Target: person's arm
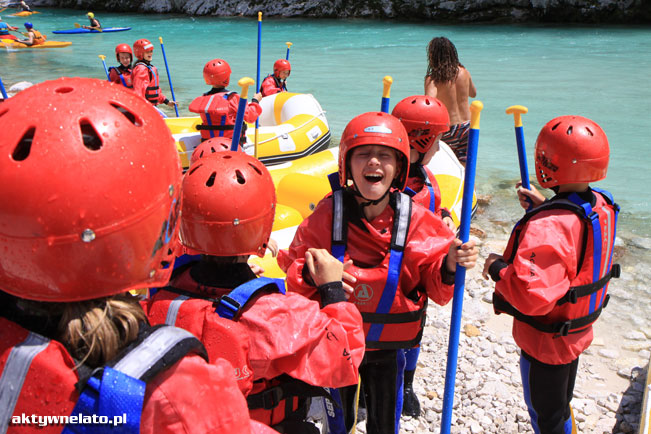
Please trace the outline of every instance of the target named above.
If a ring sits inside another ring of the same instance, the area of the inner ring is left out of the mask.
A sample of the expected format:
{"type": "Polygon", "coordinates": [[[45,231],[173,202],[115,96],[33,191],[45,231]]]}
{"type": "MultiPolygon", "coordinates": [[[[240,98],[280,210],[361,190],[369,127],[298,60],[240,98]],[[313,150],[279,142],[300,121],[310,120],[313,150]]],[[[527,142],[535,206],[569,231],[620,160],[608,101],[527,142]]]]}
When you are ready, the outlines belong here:
{"type": "Polygon", "coordinates": [[[474,98],[475,98],[477,94],[475,86],[472,80],[472,79],[471,75],[467,69],[466,70],[466,71],[468,75],[468,79],[469,87],[468,91],[469,93],[469,97],[474,98]]]}
{"type": "Polygon", "coordinates": [[[438,90],[432,78],[430,77],[426,77],[425,80],[425,95],[436,98],[438,90]]]}

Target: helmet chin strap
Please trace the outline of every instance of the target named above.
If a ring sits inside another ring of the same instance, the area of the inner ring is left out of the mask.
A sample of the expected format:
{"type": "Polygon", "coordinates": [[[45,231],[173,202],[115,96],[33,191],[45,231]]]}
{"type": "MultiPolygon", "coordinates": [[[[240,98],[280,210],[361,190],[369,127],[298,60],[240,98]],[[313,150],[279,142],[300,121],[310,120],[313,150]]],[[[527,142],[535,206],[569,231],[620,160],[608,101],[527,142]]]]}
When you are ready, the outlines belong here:
{"type": "Polygon", "coordinates": [[[391,188],[389,187],[385,192],[379,199],[373,200],[367,198],[362,195],[353,179],[353,187],[352,191],[355,196],[361,198],[365,200],[365,202],[360,203],[360,207],[363,208],[372,205],[376,205],[380,203],[389,193],[391,188]]]}

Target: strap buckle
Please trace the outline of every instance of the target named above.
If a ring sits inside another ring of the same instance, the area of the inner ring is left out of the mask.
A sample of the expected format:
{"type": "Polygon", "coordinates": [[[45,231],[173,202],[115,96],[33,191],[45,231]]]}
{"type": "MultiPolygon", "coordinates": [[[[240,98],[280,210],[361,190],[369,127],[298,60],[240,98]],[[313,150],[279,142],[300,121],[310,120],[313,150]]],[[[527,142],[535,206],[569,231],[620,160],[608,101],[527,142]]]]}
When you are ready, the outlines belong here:
{"type": "Polygon", "coordinates": [[[617,264],[613,264],[611,271],[611,278],[619,278],[621,275],[621,268],[620,264],[615,263],[617,264]]]}
{"type": "Polygon", "coordinates": [[[575,304],[577,303],[578,299],[577,291],[573,288],[571,288],[568,292],[567,296],[568,298],[568,302],[575,304]]]}
{"type": "Polygon", "coordinates": [[[240,303],[235,300],[227,295],[223,295],[220,299],[220,305],[221,307],[226,309],[231,312],[232,312],[232,318],[236,316],[239,312],[241,308],[241,307],[240,303]]]}
{"type": "Polygon", "coordinates": [[[567,321],[563,323],[562,324],[558,332],[558,335],[564,337],[568,335],[570,330],[571,324],[572,324],[571,321],[567,321]]]}
{"type": "Polygon", "coordinates": [[[278,406],[282,399],[284,395],[281,387],[274,387],[261,393],[262,403],[262,408],[266,410],[270,410],[278,406]]]}

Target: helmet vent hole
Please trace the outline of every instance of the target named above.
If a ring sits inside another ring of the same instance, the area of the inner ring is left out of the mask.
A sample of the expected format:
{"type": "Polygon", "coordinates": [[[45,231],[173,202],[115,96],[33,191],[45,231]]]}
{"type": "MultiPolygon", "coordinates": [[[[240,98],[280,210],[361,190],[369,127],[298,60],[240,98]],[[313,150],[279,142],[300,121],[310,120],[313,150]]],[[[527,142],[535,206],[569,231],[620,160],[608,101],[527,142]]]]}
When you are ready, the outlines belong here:
{"type": "Polygon", "coordinates": [[[55,90],[56,93],[62,94],[69,93],[73,91],[73,88],[69,87],[60,87],[55,90]]]}
{"type": "Polygon", "coordinates": [[[190,170],[189,175],[191,175],[195,172],[201,167],[203,166],[203,164],[199,164],[197,165],[190,170]]]}
{"type": "Polygon", "coordinates": [[[99,150],[102,146],[102,140],[97,132],[94,128],[89,122],[85,120],[80,120],[80,127],[82,135],[82,140],[85,147],[90,150],[95,151],[99,150]]]}
{"type": "Polygon", "coordinates": [[[23,161],[29,156],[33,139],[35,133],[35,129],[36,128],[32,127],[25,133],[15,148],[12,154],[12,159],[15,161],[23,161]]]}
{"type": "Polygon", "coordinates": [[[262,175],[262,171],[257,167],[254,164],[250,163],[249,162],[250,167],[251,167],[260,175],[262,175]]]}
{"type": "Polygon", "coordinates": [[[216,172],[214,172],[210,175],[209,179],[206,182],[206,186],[211,187],[214,185],[215,180],[216,176],[216,172]]]}
{"type": "MultiPolygon", "coordinates": [[[[594,136],[594,133],[589,129],[591,128],[585,127],[586,130],[590,136],[594,136]]],[[[0,115],[1,117],[1,113],[0,115]]]]}
{"type": "Polygon", "coordinates": [[[142,122],[139,117],[138,117],[134,114],[125,108],[113,103],[110,104],[116,109],[134,125],[137,126],[142,126],[142,122]]]}
{"type": "Polygon", "coordinates": [[[246,183],[246,179],[240,171],[241,170],[236,170],[236,178],[238,183],[240,184],[244,184],[246,183]]]}
{"type": "Polygon", "coordinates": [[[573,131],[573,127],[571,126],[569,126],[566,132],[567,135],[571,135],[573,131]]]}
{"type": "Polygon", "coordinates": [[[556,129],[560,124],[560,123],[561,122],[557,123],[551,128],[552,131],[556,129]]]}

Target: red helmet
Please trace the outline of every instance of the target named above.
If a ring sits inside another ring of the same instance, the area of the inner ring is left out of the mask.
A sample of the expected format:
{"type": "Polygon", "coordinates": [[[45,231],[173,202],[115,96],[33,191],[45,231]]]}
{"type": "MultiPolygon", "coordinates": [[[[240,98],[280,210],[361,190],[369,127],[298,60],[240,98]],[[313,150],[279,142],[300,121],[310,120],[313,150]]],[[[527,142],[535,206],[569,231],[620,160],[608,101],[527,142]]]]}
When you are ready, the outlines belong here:
{"type": "Polygon", "coordinates": [[[215,256],[264,255],[272,228],[275,212],[276,199],[273,181],[266,167],[258,160],[242,152],[227,151],[214,153],[196,161],[190,168],[184,177],[183,182],[184,201],[181,215],[181,242],[189,254],[206,254],[215,256]]]}
{"type": "Polygon", "coordinates": [[[134,43],[133,47],[133,51],[137,59],[140,60],[144,59],[145,52],[149,51],[153,51],[154,46],[149,40],[145,39],[139,39],[134,43]]]}
{"type": "Polygon", "coordinates": [[[231,146],[232,140],[231,138],[219,137],[214,137],[199,144],[194,150],[192,154],[190,164],[192,165],[196,161],[200,159],[213,153],[225,151],[229,151],[231,146]]]}
{"type": "Polygon", "coordinates": [[[3,137],[0,143],[0,195],[0,286],[3,291],[25,299],[64,302],[99,298],[138,288],[162,286],[168,281],[174,259],[170,252],[177,237],[177,218],[180,207],[181,169],[173,138],[160,115],[148,102],[122,86],[114,86],[105,80],[85,78],[62,78],[32,86],[4,102],[0,110],[0,129],[3,137]],[[93,104],[87,102],[92,94],[93,104]]]}
{"type": "Polygon", "coordinates": [[[605,179],[609,160],[609,146],[607,138],[601,127],[591,120],[580,116],[561,116],[550,121],[544,126],[538,136],[535,147],[535,166],[538,183],[546,188],[569,183],[594,182],[605,179]]]}
{"type": "Polygon", "coordinates": [[[230,79],[231,69],[228,63],[222,59],[214,59],[206,63],[203,70],[203,74],[206,84],[217,87],[224,87],[228,86],[230,79]]]}
{"type": "Polygon", "coordinates": [[[274,64],[273,71],[275,76],[279,76],[280,71],[290,71],[291,73],[291,66],[289,61],[284,59],[278,59],[274,64]]]}
{"type": "Polygon", "coordinates": [[[410,146],[421,153],[425,153],[431,148],[434,138],[443,133],[449,130],[449,115],[447,109],[439,99],[422,95],[414,95],[406,98],[400,101],[393,109],[392,115],[398,118],[402,122],[406,129],[409,136],[410,146]]]}
{"type": "Polygon", "coordinates": [[[395,116],[381,112],[369,112],[357,116],[350,121],[343,131],[339,147],[339,176],[341,185],[345,186],[350,175],[348,171],[348,162],[351,151],[357,147],[365,145],[379,145],[392,148],[397,151],[397,158],[402,157],[400,170],[393,185],[401,190],[405,188],[406,184],[409,165],[409,156],[410,152],[408,135],[402,123],[395,116]]]}
{"type": "Polygon", "coordinates": [[[116,58],[119,63],[119,53],[129,53],[133,59],[133,53],[131,48],[128,44],[124,43],[121,44],[117,45],[115,49],[116,58]]]}

